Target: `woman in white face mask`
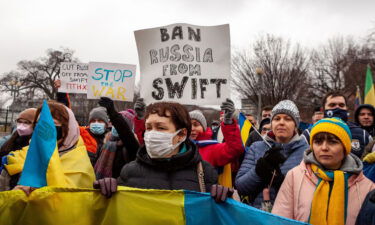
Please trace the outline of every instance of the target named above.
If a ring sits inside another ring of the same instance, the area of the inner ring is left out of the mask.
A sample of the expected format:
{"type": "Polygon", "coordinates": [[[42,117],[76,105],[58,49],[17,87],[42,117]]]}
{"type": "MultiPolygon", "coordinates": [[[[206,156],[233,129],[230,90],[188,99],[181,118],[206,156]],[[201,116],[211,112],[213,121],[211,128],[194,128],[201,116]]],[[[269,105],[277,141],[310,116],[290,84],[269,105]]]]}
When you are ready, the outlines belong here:
{"type": "Polygon", "coordinates": [[[191,122],[190,117],[185,107],[177,103],[167,102],[158,102],[148,106],[146,111],[145,120],[146,130],[144,136],[145,145],[138,150],[137,156],[136,160],[129,163],[124,166],[118,179],[106,178],[99,180],[94,183],[94,187],[100,188],[103,194],[109,197],[117,190],[117,184],[132,187],[151,189],[165,189],[170,190],[181,189],[197,191],[210,191],[212,185],[217,183],[217,174],[213,167],[206,162],[202,160],[196,146],[188,138],[191,132],[191,122]],[[198,173],[203,171],[204,176],[199,179],[198,173]]]}
{"type": "Polygon", "coordinates": [[[16,130],[10,135],[8,140],[1,146],[0,153],[0,158],[6,155],[11,151],[18,150],[28,145],[33,131],[33,123],[34,119],[37,109],[35,108],[28,108],[21,112],[18,116],[15,122],[16,122],[16,130]]]}

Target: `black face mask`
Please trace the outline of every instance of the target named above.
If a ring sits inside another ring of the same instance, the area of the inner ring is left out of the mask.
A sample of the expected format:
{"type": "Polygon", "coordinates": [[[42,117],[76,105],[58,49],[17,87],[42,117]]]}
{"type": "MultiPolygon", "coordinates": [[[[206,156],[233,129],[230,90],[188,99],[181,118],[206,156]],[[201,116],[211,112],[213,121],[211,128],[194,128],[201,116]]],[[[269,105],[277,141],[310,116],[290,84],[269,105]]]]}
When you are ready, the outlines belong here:
{"type": "Polygon", "coordinates": [[[62,137],[62,126],[55,126],[56,128],[57,140],[60,140],[62,137]]]}
{"type": "Polygon", "coordinates": [[[335,117],[339,118],[345,122],[349,121],[348,120],[348,117],[349,113],[345,110],[338,108],[334,108],[336,109],[325,110],[324,113],[324,117],[327,118],[331,118],[335,117]]]}

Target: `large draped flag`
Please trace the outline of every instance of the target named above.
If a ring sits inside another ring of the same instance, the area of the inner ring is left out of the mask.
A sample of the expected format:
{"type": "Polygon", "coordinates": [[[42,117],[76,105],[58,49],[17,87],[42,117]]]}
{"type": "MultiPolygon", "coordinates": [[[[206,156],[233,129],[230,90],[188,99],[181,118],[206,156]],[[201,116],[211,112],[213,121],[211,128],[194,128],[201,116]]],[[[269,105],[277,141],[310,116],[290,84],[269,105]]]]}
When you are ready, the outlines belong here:
{"type": "Polygon", "coordinates": [[[364,103],[366,104],[370,104],[374,106],[375,106],[375,93],[374,89],[373,80],[371,69],[369,65],[367,66],[366,79],[365,86],[364,103]]]}
{"type": "Polygon", "coordinates": [[[118,225],[126,224],[133,225],[143,225],[148,224],[159,225],[192,225],[196,224],[229,225],[235,224],[270,225],[299,225],[304,223],[285,218],[265,212],[236,201],[229,199],[224,203],[217,203],[211,198],[209,193],[202,193],[179,190],[153,190],[139,189],[119,186],[119,190],[109,199],[102,196],[98,190],[90,189],[82,189],[47,187],[35,190],[27,197],[21,190],[0,192],[0,225],[11,225],[15,224],[30,225],[40,224],[47,225],[64,225],[68,224],[91,225],[101,225],[105,224],[118,225]]]}
{"type": "Polygon", "coordinates": [[[247,119],[243,113],[239,113],[239,117],[238,120],[240,127],[241,137],[244,148],[248,139],[250,130],[252,126],[251,122],[248,120],[247,119]]]}
{"type": "Polygon", "coordinates": [[[46,186],[66,186],[66,182],[64,176],[57,147],[57,137],[55,125],[49,108],[46,100],[44,100],[39,119],[34,130],[29,147],[19,183],[21,185],[39,188],[46,186]]]}

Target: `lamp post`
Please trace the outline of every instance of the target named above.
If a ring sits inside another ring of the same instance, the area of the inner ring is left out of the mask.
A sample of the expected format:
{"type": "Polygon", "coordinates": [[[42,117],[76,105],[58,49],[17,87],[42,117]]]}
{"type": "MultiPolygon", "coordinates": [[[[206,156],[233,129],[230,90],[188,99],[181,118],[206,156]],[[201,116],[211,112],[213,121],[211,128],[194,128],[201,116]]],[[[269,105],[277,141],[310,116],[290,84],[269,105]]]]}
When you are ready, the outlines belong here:
{"type": "Polygon", "coordinates": [[[258,120],[259,122],[258,121],[259,125],[261,121],[261,109],[262,105],[261,94],[262,87],[263,85],[262,76],[264,73],[263,69],[258,67],[257,69],[256,67],[256,73],[259,77],[259,83],[258,100],[258,120]]]}
{"type": "Polygon", "coordinates": [[[11,107],[12,105],[12,109],[11,120],[13,122],[14,111],[15,107],[16,100],[16,96],[18,96],[20,85],[21,87],[21,82],[17,81],[19,80],[16,80],[12,81],[8,83],[11,87],[10,91],[11,93],[11,97],[13,94],[13,101],[11,107]]]}

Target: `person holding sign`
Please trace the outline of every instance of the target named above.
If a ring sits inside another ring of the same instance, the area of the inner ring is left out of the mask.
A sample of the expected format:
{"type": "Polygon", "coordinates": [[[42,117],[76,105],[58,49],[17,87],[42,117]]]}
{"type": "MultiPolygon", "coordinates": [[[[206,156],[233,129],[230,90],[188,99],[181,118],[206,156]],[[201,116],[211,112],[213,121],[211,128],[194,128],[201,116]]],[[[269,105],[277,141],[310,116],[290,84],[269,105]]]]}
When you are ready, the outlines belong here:
{"type": "Polygon", "coordinates": [[[105,107],[108,115],[113,126],[111,132],[108,132],[105,138],[103,146],[98,153],[98,159],[95,164],[95,171],[97,179],[105,177],[112,177],[116,178],[120,176],[121,169],[125,164],[130,162],[136,159],[136,153],[140,146],[135,135],[133,131],[134,129],[134,115],[127,110],[125,111],[117,112],[115,108],[114,103],[110,98],[106,97],[102,97],[98,103],[100,106],[105,107]]]}
{"type": "Polygon", "coordinates": [[[338,118],[326,118],[316,122],[311,131],[310,138],[311,148],[304,152],[303,161],[296,167],[289,171],[278,193],[272,213],[289,218],[313,224],[341,224],[354,225],[362,204],[368,193],[375,188],[375,184],[363,175],[363,166],[361,160],[351,152],[352,146],[351,142],[352,137],[349,126],[345,122],[338,118]]]}
{"type": "Polygon", "coordinates": [[[146,130],[144,136],[145,145],[140,148],[137,153],[137,159],[125,165],[122,170],[120,176],[117,180],[113,178],[106,178],[98,180],[94,183],[94,188],[100,188],[103,195],[110,197],[117,189],[117,184],[127,186],[139,188],[175,190],[180,189],[205,192],[212,190],[212,196],[218,201],[224,200],[233,193],[232,190],[215,184],[217,183],[217,173],[213,167],[202,159],[195,144],[191,142],[189,138],[192,127],[189,114],[184,106],[180,104],[171,102],[160,102],[151,104],[146,108],[145,121],[146,130]]]}
{"type": "Polygon", "coordinates": [[[192,120],[192,131],[190,137],[197,145],[199,149],[199,152],[204,160],[205,160],[215,167],[221,167],[229,163],[235,162],[244,152],[240,135],[239,127],[237,121],[233,118],[235,111],[234,103],[228,98],[226,101],[222,103],[221,108],[224,112],[224,119],[221,124],[221,128],[224,136],[225,142],[223,143],[219,143],[212,139],[212,130],[207,127],[207,123],[205,118],[202,112],[198,110],[194,110],[189,113],[192,120]]]}

